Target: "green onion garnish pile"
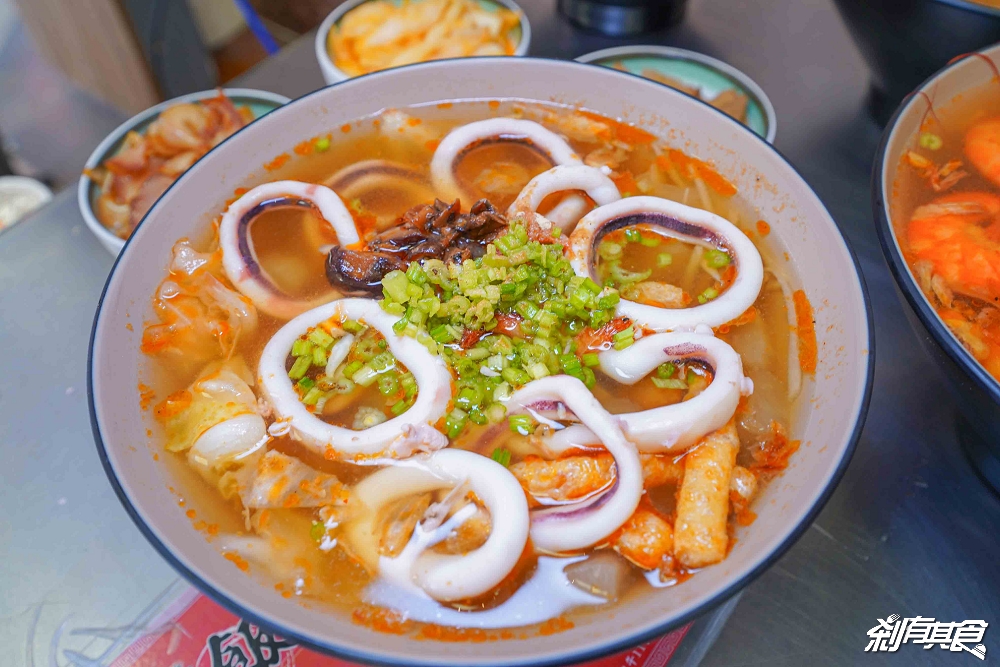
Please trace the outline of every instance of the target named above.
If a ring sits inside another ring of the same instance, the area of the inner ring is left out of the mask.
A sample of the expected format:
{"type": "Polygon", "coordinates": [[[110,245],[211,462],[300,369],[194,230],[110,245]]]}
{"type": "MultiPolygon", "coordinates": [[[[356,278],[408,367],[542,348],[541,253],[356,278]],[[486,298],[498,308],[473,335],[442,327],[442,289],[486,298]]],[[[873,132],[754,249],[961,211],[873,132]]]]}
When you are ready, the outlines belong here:
{"type": "MultiPolygon", "coordinates": [[[[504,235],[488,246],[485,256],[459,264],[446,264],[437,258],[411,263],[406,272],[394,271],[384,277],[382,309],[401,318],[394,326],[395,333],[415,338],[433,353],[443,355],[456,377],[454,407],[445,419],[445,431],[450,439],[459,435],[468,423],[483,424],[500,421],[507,414],[503,402],[519,387],[535,379],[559,373],[570,374],[592,388],[597,381],[592,368],[599,362],[593,350],[578,349],[577,336],[588,328],[597,329],[611,322],[620,297],[616,288],[598,286],[592,279],[577,276],[563,253],[562,243],[530,241],[524,225],[515,222],[504,235]]],[[[621,350],[635,342],[635,330],[630,327],[613,335],[613,347],[621,350]]]]}

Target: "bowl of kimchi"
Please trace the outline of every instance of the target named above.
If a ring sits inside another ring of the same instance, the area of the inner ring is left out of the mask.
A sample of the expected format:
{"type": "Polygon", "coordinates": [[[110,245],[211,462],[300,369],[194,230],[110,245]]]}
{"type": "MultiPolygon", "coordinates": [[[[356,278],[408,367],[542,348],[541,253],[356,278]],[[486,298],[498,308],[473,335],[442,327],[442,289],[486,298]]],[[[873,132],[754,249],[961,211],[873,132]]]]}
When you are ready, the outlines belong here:
{"type": "Polygon", "coordinates": [[[400,3],[389,0],[348,0],[331,12],[319,27],[315,42],[315,52],[325,81],[329,84],[392,67],[449,58],[485,56],[525,56],[532,40],[530,25],[524,13],[513,0],[422,0],[400,3]]]}
{"type": "Polygon", "coordinates": [[[994,488],[1000,490],[1000,448],[995,437],[1000,427],[1000,255],[1000,84],[997,80],[1000,44],[959,59],[930,78],[897,110],[883,137],[872,181],[874,212],[881,244],[899,289],[910,307],[907,313],[922,344],[936,361],[960,407],[959,436],[975,468],[994,488]]]}
{"type": "Polygon", "coordinates": [[[130,234],[163,192],[183,173],[215,146],[250,123],[288,102],[288,98],[271,92],[249,89],[228,88],[195,92],[165,101],[137,114],[119,126],[98,145],[88,159],[78,183],[78,205],[87,226],[105,248],[115,256],[120,252],[130,234]]]}

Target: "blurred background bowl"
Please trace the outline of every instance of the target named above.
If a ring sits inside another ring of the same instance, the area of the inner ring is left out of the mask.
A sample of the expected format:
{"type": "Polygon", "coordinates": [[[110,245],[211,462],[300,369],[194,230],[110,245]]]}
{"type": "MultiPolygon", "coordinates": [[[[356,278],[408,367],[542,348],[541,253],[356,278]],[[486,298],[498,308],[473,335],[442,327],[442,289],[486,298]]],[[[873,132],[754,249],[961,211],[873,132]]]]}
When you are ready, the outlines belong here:
{"type": "Polygon", "coordinates": [[[770,143],[774,141],[777,124],[775,111],[769,99],[762,89],[746,74],[722,61],[700,53],[674,47],[655,45],[632,45],[599,50],[576,58],[578,62],[590,63],[617,69],[648,78],[650,73],[676,80],[684,85],[699,89],[700,94],[697,98],[707,102],[726,90],[734,90],[746,96],[748,100],[745,117],[743,124],[770,143]]]}
{"type": "Polygon", "coordinates": [[[629,36],[658,30],[678,24],[683,20],[687,6],[687,0],[559,0],[558,6],[561,13],[575,25],[580,28],[605,35],[617,37],[629,36]]]}
{"type": "MultiPolygon", "coordinates": [[[[126,241],[115,234],[100,222],[95,211],[95,205],[100,192],[99,186],[85,173],[99,166],[107,159],[114,156],[121,147],[125,137],[132,130],[143,134],[150,124],[167,108],[180,103],[191,102],[217,97],[219,90],[214,89],[187,94],[165,101],[133,116],[110,133],[95,149],[87,160],[78,184],[78,204],[85,222],[90,230],[112,255],[118,255],[126,241]]],[[[237,88],[226,88],[221,90],[237,107],[248,106],[256,119],[289,102],[289,98],[266,91],[237,88]]]]}
{"type": "Polygon", "coordinates": [[[972,355],[944,323],[920,288],[916,278],[904,256],[900,236],[907,222],[892,195],[906,151],[916,148],[930,104],[945,105],[960,95],[975,91],[985,86],[1000,86],[995,79],[995,63],[1000,62],[1000,44],[978,53],[986,57],[969,56],[949,65],[918,88],[923,94],[914,94],[899,108],[886,129],[876,158],[872,182],[874,215],[883,252],[895,279],[897,289],[909,305],[906,314],[922,346],[934,360],[961,410],[958,427],[960,440],[977,471],[995,490],[1000,491],[1000,384],[972,355]]]}
{"type": "Polygon", "coordinates": [[[952,59],[1000,41],[1000,9],[985,2],[965,0],[835,0],[836,5],[850,33],[870,68],[872,77],[869,104],[872,114],[880,125],[885,125],[905,96],[952,59]]]}
{"type": "MultiPolygon", "coordinates": [[[[348,13],[363,4],[373,0],[349,0],[339,6],[327,16],[318,29],[315,42],[315,53],[320,66],[323,78],[328,85],[352,78],[351,76],[336,66],[329,52],[328,45],[328,37],[330,32],[339,21],[348,13]]],[[[524,11],[512,0],[476,0],[484,8],[505,8],[515,12],[519,15],[519,28],[518,43],[513,56],[525,56],[530,48],[531,36],[530,24],[524,11]]]]}

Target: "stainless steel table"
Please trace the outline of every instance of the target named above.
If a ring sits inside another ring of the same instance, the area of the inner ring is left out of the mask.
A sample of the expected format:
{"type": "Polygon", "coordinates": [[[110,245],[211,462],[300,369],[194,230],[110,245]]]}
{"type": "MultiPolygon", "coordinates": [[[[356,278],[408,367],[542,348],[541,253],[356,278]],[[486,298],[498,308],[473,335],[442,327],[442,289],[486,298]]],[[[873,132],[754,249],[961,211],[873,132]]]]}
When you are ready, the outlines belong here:
{"type": "MultiPolygon", "coordinates": [[[[876,384],[868,423],[850,469],[823,513],[791,551],[748,589],[704,664],[715,667],[744,665],[955,664],[970,657],[908,646],[893,654],[865,655],[866,631],[891,613],[953,621],[979,618],[995,624],[1000,617],[1000,503],[977,479],[958,448],[954,428],[955,410],[907,323],[874,235],[868,178],[880,131],[864,112],[867,72],[830,2],[777,0],[739,5],[722,0],[692,0],[687,21],[678,28],[639,40],[693,48],[725,60],[751,75],[771,97],[779,118],[776,144],[815,188],[857,251],[873,302],[877,335],[876,384]]],[[[68,628],[84,626],[111,628],[137,618],[176,577],[133,527],[104,478],[93,447],[85,397],[86,346],[94,308],[112,260],[84,228],[72,192],[62,192],[49,207],[0,236],[0,517],[0,641],[14,665],[49,665],[49,644],[68,613],[75,614],[68,628]]],[[[307,36],[245,76],[240,83],[296,97],[322,84],[307,36]]],[[[524,0],[534,30],[533,55],[566,58],[623,42],[577,32],[555,15],[555,0],[524,0]]],[[[101,639],[65,631],[59,646],[82,648],[101,639]]],[[[985,635],[990,654],[1000,650],[995,627],[985,635]]]]}

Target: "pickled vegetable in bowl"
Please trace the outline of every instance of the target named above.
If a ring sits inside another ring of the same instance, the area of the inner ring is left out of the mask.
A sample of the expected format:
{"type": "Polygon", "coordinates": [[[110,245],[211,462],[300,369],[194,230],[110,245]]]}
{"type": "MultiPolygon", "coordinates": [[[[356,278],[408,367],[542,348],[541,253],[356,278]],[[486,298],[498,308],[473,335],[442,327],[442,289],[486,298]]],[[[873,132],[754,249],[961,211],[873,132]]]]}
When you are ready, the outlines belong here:
{"type": "Polygon", "coordinates": [[[521,14],[500,3],[480,0],[371,0],[360,4],[346,13],[330,30],[327,37],[327,51],[335,66],[348,75],[354,76],[417,62],[458,57],[515,55],[521,38],[521,14]]]}

